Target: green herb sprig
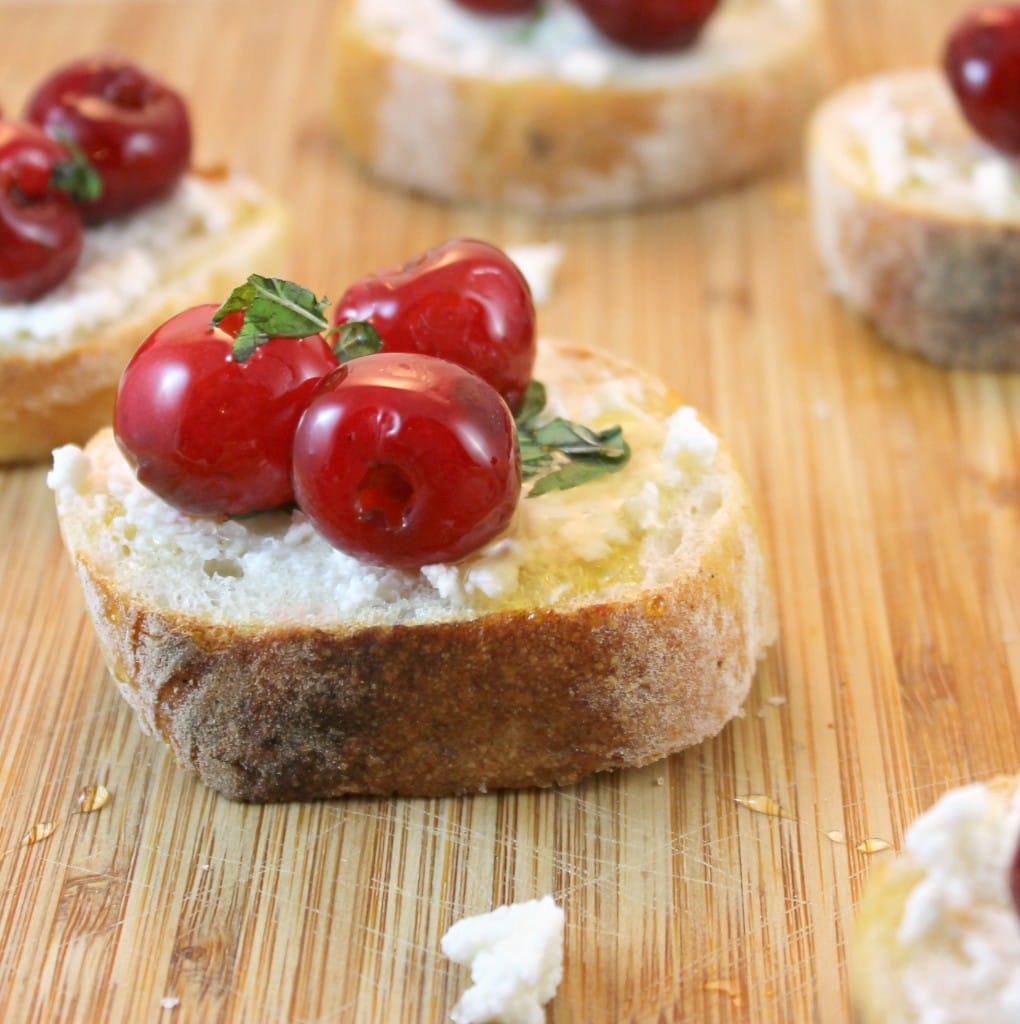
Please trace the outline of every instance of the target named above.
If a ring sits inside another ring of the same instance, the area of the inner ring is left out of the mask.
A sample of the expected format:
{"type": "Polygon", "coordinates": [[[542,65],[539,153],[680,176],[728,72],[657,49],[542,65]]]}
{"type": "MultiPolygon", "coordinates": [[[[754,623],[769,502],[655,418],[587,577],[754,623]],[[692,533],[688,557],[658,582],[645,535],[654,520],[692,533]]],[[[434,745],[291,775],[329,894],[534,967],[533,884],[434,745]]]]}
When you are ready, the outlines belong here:
{"type": "Polygon", "coordinates": [[[620,426],[614,426],[602,431],[594,431],[587,427],[559,417],[540,423],[539,418],[546,405],[546,390],[539,381],[531,381],[516,417],[523,480],[532,482],[526,497],[533,498],[553,491],[570,489],[621,469],[629,459],[630,451],[620,426]]]}
{"type": "Polygon", "coordinates": [[[308,289],[289,281],[252,274],[243,285],[237,287],[213,315],[213,323],[218,324],[228,315],[244,311],[242,326],[235,336],[232,358],[241,364],[248,360],[255,350],[273,337],[303,337],[322,332],[341,363],[360,356],[381,351],[382,341],[370,323],[356,322],[330,327],[324,312],[330,301],[324,297],[320,299],[308,289]]]}
{"type": "MultiPolygon", "coordinates": [[[[522,479],[530,485],[526,496],[532,498],[558,490],[567,490],[622,469],[631,454],[619,425],[599,432],[560,417],[541,420],[547,401],[546,389],[540,382],[531,380],[515,418],[521,458],[522,479]]],[[[330,327],[325,314],[328,300],[293,282],[253,274],[216,310],[212,321],[217,324],[226,316],[243,311],[244,318],[233,347],[232,359],[243,364],[257,348],[274,337],[302,337],[323,332],[341,362],[382,351],[382,341],[371,323],[356,322],[330,327]]]]}
{"type": "Polygon", "coordinates": [[[55,138],[68,150],[70,157],[55,162],[50,175],[50,183],[53,187],[65,192],[76,202],[80,203],[93,201],[100,198],[104,190],[104,185],[101,175],[78,144],[65,132],[57,132],[55,138]]]}

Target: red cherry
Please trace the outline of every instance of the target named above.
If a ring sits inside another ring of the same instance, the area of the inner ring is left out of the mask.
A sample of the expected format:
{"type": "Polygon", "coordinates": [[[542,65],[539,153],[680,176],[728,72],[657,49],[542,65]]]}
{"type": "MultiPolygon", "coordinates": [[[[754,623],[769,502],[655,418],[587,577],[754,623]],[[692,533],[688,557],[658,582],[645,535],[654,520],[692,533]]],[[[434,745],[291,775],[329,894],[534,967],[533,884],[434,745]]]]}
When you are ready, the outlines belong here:
{"type": "Polygon", "coordinates": [[[992,145],[1010,155],[1020,155],[1020,4],[992,4],[976,8],[959,21],[949,36],[943,57],[943,66],[964,116],[976,133],[992,145]]]}
{"type": "Polygon", "coordinates": [[[381,353],[352,360],[330,374],[320,386],[301,419],[295,436],[293,467],[296,502],[332,545],[367,562],[406,570],[462,558],[502,531],[511,520],[520,492],[520,470],[514,423],[508,408],[495,391],[476,375],[449,362],[418,354],[381,353]]]}
{"type": "Polygon", "coordinates": [[[478,240],[452,240],[425,252],[407,264],[363,278],[351,285],[337,303],[333,315],[334,323],[369,321],[382,338],[383,352],[416,352],[445,359],[476,372],[499,392],[513,411],[517,409],[530,380],[535,356],[535,312],[530,290],[518,268],[500,249],[478,240]]]}
{"type": "Polygon", "coordinates": [[[183,512],[202,515],[237,515],[278,507],[292,501],[291,450],[295,428],[307,402],[320,380],[338,365],[335,356],[320,334],[301,338],[274,338],[262,345],[242,364],[232,359],[231,350],[244,313],[230,314],[217,328],[210,324],[217,305],[203,305],[184,311],[157,328],[142,344],[122,374],[114,411],[114,429],[119,446],[135,470],[139,481],[183,512]]]}
{"type": "Polygon", "coordinates": [[[600,32],[615,42],[632,49],[642,51],[666,51],[683,49],[694,42],[717,7],[720,0],[576,0],[589,19],[600,32]]]}
{"type": "Polygon", "coordinates": [[[78,262],[82,244],[82,225],[80,216],[70,196],[52,184],[54,168],[69,157],[67,150],[34,126],[0,122],[0,302],[13,302],[34,299],[62,281],[78,262]]]}
{"type": "Polygon", "coordinates": [[[540,0],[454,0],[461,6],[477,13],[492,15],[503,15],[528,13],[538,8],[540,0]]]}
{"type": "Polygon", "coordinates": [[[130,64],[114,60],[94,59],[80,61],[62,68],[41,84],[28,103],[25,116],[57,139],[68,138],[78,145],[95,167],[103,180],[103,194],[97,199],[82,205],[86,219],[95,222],[123,215],[168,193],[188,168],[191,148],[190,122],[186,106],[180,95],[162,82],[130,64]]]}

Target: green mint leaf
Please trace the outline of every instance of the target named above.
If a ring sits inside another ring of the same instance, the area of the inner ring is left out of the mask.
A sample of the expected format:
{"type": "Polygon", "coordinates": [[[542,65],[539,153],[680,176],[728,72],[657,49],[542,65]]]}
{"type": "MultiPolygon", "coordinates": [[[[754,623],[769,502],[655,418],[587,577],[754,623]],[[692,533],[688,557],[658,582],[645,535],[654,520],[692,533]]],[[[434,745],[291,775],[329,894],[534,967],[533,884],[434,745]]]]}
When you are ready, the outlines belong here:
{"type": "Polygon", "coordinates": [[[329,301],[324,298],[320,300],[308,289],[289,281],[252,274],[245,284],[234,289],[230,296],[213,316],[213,323],[220,323],[226,316],[244,310],[242,326],[236,337],[232,355],[236,362],[244,362],[250,357],[255,348],[275,337],[301,338],[321,332],[329,327],[324,313],[329,301]]]}
{"type": "Polygon", "coordinates": [[[513,35],[513,41],[521,45],[526,45],[531,41],[537,29],[539,23],[546,13],[544,4],[540,4],[534,11],[530,13],[522,25],[516,29],[513,35]]]}
{"type": "Polygon", "coordinates": [[[329,328],[324,312],[329,300],[318,300],[311,291],[289,281],[273,278],[267,278],[252,274],[248,280],[254,289],[254,296],[246,312],[245,321],[251,322],[270,336],[287,337],[303,337],[329,328]]]}
{"type": "Polygon", "coordinates": [[[545,387],[541,382],[531,379],[522,398],[515,420],[518,426],[525,426],[540,413],[545,406],[547,398],[545,387]]]}
{"type": "Polygon", "coordinates": [[[552,472],[540,477],[532,487],[527,496],[533,498],[557,490],[567,490],[581,485],[608,474],[616,472],[622,467],[622,463],[596,460],[579,460],[569,462],[552,472]]]}
{"type": "Polygon", "coordinates": [[[333,347],[334,353],[342,364],[352,359],[367,355],[378,353],[382,348],[382,340],[373,325],[367,322],[357,321],[352,321],[343,324],[333,329],[336,333],[337,340],[333,347]]]}
{"type": "Polygon", "coordinates": [[[232,349],[231,356],[236,363],[245,363],[251,356],[257,347],[269,341],[269,337],[246,323],[237,334],[232,349]]]}
{"type": "Polygon", "coordinates": [[[235,288],[227,299],[214,314],[212,319],[214,324],[218,324],[222,319],[231,314],[247,309],[255,296],[255,288],[250,282],[246,283],[235,288]]]}
{"type": "Polygon", "coordinates": [[[629,460],[630,450],[624,439],[621,426],[614,426],[602,431],[595,431],[583,425],[557,417],[541,425],[534,422],[546,405],[546,390],[540,382],[532,381],[526,391],[516,418],[522,479],[534,481],[527,497],[537,497],[555,490],[566,490],[619,470],[629,460]]]}
{"type": "Polygon", "coordinates": [[[104,188],[102,177],[75,141],[66,132],[58,132],[54,137],[70,151],[70,158],[56,162],[49,177],[52,186],[69,194],[74,201],[80,203],[94,201],[102,195],[104,188]]]}

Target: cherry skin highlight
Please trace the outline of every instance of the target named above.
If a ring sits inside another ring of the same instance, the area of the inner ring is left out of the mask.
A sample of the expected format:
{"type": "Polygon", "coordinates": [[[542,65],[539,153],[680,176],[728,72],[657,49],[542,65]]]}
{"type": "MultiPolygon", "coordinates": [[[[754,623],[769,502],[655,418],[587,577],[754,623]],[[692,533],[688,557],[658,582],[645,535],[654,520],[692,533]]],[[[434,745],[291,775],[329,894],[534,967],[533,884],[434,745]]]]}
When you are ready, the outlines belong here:
{"type": "Polygon", "coordinates": [[[320,380],[337,366],[337,358],[320,334],[301,338],[274,338],[256,348],[244,363],[236,362],[230,353],[244,313],[230,314],[217,327],[211,326],[216,304],[187,309],[156,329],[140,347],[122,374],[114,411],[114,429],[117,442],[141,483],[181,511],[200,515],[241,515],[286,505],[292,501],[291,452],[295,429],[308,401],[320,380]]]}
{"type": "Polygon", "coordinates": [[[323,380],[301,418],[294,439],[293,474],[296,502],[331,545],[368,563],[405,570],[461,559],[500,533],[511,521],[520,493],[520,467],[513,417],[499,394],[475,374],[444,360],[412,353],[378,353],[349,361],[323,380]]]}
{"type": "Polygon", "coordinates": [[[591,22],[604,36],[623,46],[634,50],[649,52],[681,50],[693,44],[718,6],[719,0],[575,0],[591,22]]]}
{"type": "Polygon", "coordinates": [[[535,356],[535,311],[529,287],[517,266],[499,249],[482,241],[455,239],[429,250],[407,263],[363,278],[351,285],[336,303],[333,322],[369,321],[381,337],[384,352],[415,352],[452,361],[478,374],[500,393],[512,410],[517,409],[530,380],[535,356]]]}
{"type": "Polygon", "coordinates": [[[100,198],[81,204],[86,220],[93,223],[121,216],[169,193],[190,165],[191,132],[188,112],[182,96],[163,82],[127,62],[103,59],[77,61],[57,71],[40,85],[27,104],[26,118],[59,140],[69,140],[76,144],[98,171],[104,184],[100,198]]]}
{"type": "Polygon", "coordinates": [[[1020,155],[1020,4],[990,4],[976,8],[959,21],[950,34],[943,55],[943,67],[964,117],[977,134],[999,150],[1012,156],[1020,155]]]}
{"type": "Polygon", "coordinates": [[[0,303],[28,301],[39,297],[66,278],[79,260],[83,230],[80,216],[71,197],[52,183],[54,168],[70,156],[66,149],[34,126],[0,121],[0,303]]]}

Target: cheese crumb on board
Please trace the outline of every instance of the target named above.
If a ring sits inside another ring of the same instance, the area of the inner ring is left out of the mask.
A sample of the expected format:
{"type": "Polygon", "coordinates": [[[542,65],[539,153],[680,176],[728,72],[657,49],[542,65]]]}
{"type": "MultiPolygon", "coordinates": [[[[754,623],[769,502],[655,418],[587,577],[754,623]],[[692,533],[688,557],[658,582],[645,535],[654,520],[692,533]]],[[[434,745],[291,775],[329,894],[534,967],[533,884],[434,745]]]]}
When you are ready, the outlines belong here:
{"type": "Polygon", "coordinates": [[[471,967],[472,986],[465,991],[451,1013],[453,1024],[541,1024],[545,1019],[544,1005],[551,1000],[563,977],[564,912],[549,895],[537,900],[499,907],[491,912],[466,918],[454,924],[441,939],[441,952],[455,963],[471,967]]]}

